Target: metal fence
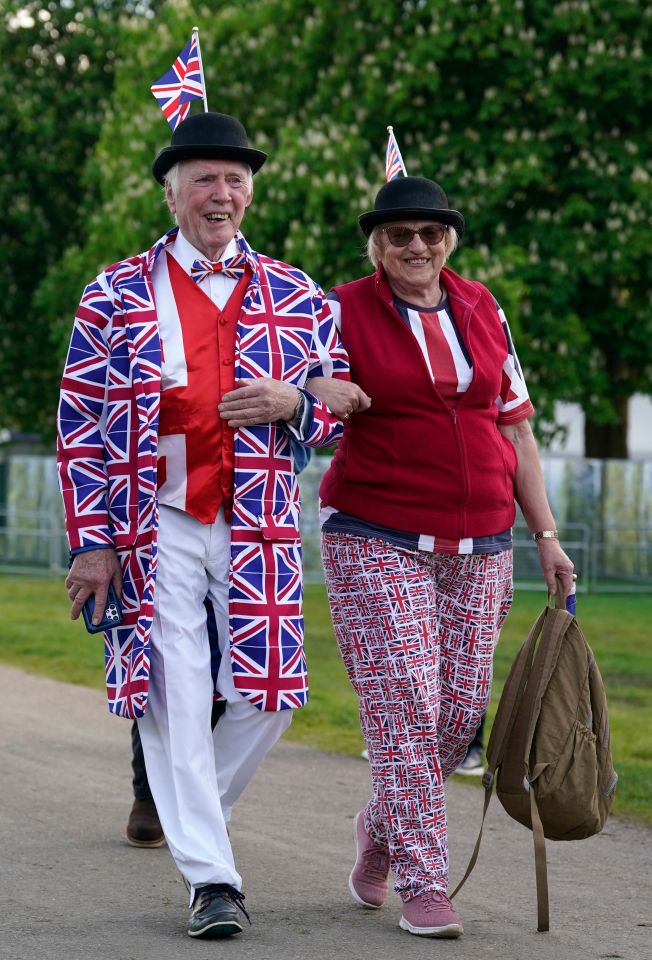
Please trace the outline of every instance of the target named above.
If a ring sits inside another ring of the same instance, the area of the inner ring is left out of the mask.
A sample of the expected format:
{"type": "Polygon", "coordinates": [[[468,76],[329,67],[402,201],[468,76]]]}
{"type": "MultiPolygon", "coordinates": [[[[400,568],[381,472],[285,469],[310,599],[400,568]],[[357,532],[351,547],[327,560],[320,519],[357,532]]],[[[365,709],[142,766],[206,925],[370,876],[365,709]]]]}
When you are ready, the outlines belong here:
{"type": "MultiPolygon", "coordinates": [[[[652,464],[640,462],[567,461],[556,459],[543,461],[546,484],[565,548],[575,563],[580,591],[652,592],[652,464]]],[[[53,457],[17,455],[0,461],[0,572],[27,575],[62,576],[67,568],[68,553],[53,457]]],[[[306,582],[320,582],[322,578],[319,541],[318,485],[330,459],[314,457],[300,478],[303,507],[301,528],[306,582]]],[[[514,561],[515,583],[522,589],[542,589],[542,580],[537,557],[537,551],[520,517],[514,528],[514,561]]]]}

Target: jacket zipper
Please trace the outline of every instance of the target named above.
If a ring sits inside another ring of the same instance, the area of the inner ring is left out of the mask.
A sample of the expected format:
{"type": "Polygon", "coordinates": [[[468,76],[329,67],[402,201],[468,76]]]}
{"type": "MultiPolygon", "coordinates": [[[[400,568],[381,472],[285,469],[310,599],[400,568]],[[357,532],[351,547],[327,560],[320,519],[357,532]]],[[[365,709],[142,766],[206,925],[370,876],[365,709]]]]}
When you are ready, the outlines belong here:
{"type": "Polygon", "coordinates": [[[466,532],[465,526],[466,514],[466,508],[469,497],[469,491],[470,487],[468,473],[468,466],[464,442],[458,421],[457,407],[449,407],[456,439],[459,451],[463,486],[459,509],[460,529],[460,539],[464,539],[466,532]]]}
{"type": "MultiPolygon", "coordinates": [[[[441,402],[449,411],[451,415],[459,453],[462,472],[463,490],[459,508],[459,517],[461,534],[460,539],[464,538],[465,531],[466,509],[470,494],[470,487],[467,461],[463,439],[459,428],[456,407],[451,407],[444,399],[438,389],[437,384],[432,384],[434,392],[441,402]]],[[[403,328],[409,331],[393,303],[389,302],[379,295],[381,302],[388,308],[390,312],[399,322],[403,328]]],[[[416,344],[422,365],[427,377],[430,377],[426,363],[420,348],[416,344]]],[[[376,291],[378,294],[378,283],[376,279],[376,291]]]]}

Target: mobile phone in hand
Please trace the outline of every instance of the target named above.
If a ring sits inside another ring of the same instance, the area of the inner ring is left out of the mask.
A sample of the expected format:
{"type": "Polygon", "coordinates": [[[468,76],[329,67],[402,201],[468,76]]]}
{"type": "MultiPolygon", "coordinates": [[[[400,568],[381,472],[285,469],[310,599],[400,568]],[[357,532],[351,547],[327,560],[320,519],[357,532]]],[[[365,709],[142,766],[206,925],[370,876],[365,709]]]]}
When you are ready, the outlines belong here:
{"type": "Polygon", "coordinates": [[[95,598],[92,593],[82,608],[82,614],[87,631],[91,633],[97,633],[112,629],[120,625],[123,620],[121,606],[114,588],[110,582],[108,589],[107,599],[103,617],[101,621],[97,626],[92,621],[95,603],[95,598]]]}

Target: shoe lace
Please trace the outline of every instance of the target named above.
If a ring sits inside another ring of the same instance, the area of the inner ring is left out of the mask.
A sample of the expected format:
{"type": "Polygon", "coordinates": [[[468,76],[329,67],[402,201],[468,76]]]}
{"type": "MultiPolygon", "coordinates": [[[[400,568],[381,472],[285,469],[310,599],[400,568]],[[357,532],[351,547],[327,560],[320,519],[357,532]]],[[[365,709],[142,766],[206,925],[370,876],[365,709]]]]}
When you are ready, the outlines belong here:
{"type": "Polygon", "coordinates": [[[374,846],[365,851],[363,855],[364,868],[366,873],[382,883],[387,879],[389,865],[389,854],[387,849],[375,843],[374,846]]]}
{"type": "Polygon", "coordinates": [[[430,912],[441,905],[452,906],[449,897],[441,891],[437,890],[432,890],[424,893],[421,897],[421,904],[426,912],[430,912]]]}
{"type": "Polygon", "coordinates": [[[251,925],[251,919],[243,903],[245,897],[242,893],[232,886],[228,884],[210,884],[199,889],[194,903],[193,908],[200,912],[203,909],[218,895],[234,904],[244,915],[251,925]]]}

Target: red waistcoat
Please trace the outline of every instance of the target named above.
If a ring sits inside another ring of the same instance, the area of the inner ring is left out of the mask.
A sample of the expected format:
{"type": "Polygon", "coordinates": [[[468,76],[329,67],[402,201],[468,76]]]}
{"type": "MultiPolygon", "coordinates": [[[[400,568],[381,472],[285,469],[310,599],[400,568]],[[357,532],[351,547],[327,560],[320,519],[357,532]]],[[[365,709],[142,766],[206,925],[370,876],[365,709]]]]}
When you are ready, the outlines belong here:
{"type": "Polygon", "coordinates": [[[369,522],[417,533],[456,539],[494,534],[510,528],[515,517],[514,490],[516,455],[512,444],[497,430],[497,400],[508,346],[493,296],[482,284],[464,279],[446,267],[441,271],[453,316],[472,359],[474,380],[453,408],[443,400],[431,378],[418,342],[393,306],[392,293],[381,266],[375,274],[335,288],[341,302],[342,342],[350,357],[351,378],[373,399],[370,409],[346,422],[345,433],[319,491],[323,503],[369,522]]]}
{"type": "MultiPolygon", "coordinates": [[[[230,522],[233,503],[233,472],[234,466],[233,431],[219,415],[218,405],[224,393],[234,388],[234,371],[236,326],[243,299],[251,274],[246,271],[221,311],[188,275],[172,256],[167,256],[169,277],[180,321],[187,372],[187,386],[162,390],[159,423],[159,436],[180,436],[184,441],[174,456],[185,457],[185,464],[176,464],[176,469],[186,469],[186,496],[184,510],[203,523],[212,523],[223,503],[226,519],[230,522]]],[[[157,470],[159,487],[163,485],[170,470],[169,457],[159,457],[157,470]]]]}

